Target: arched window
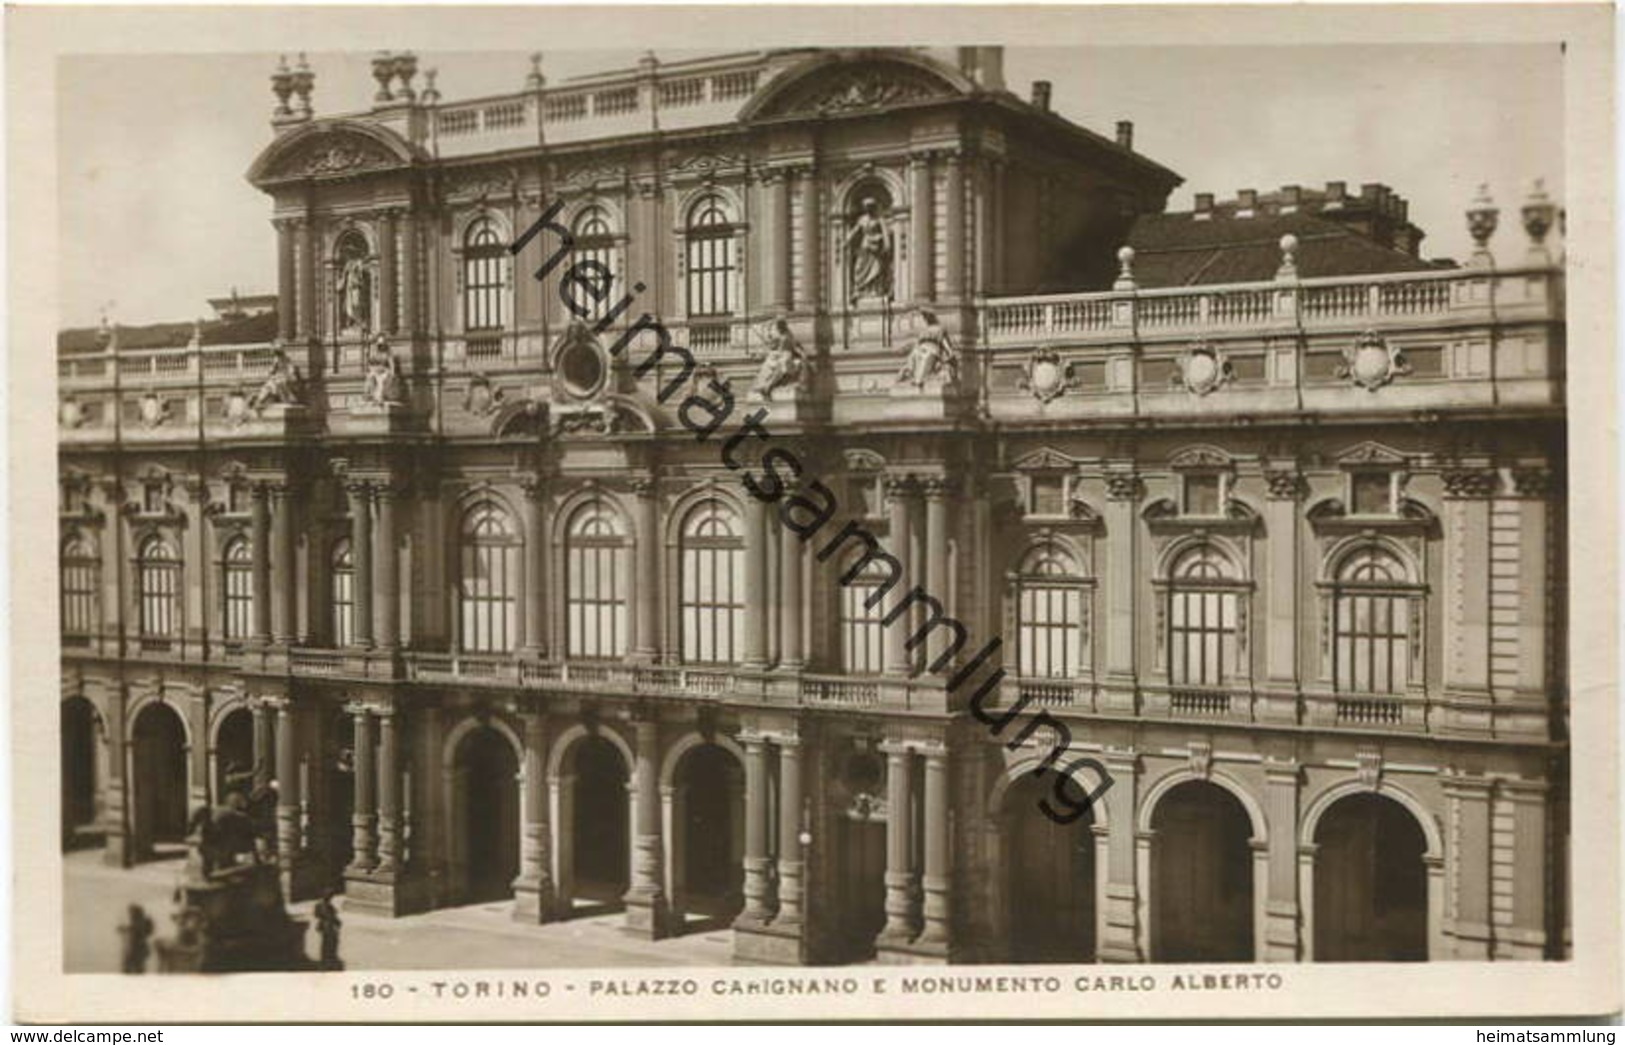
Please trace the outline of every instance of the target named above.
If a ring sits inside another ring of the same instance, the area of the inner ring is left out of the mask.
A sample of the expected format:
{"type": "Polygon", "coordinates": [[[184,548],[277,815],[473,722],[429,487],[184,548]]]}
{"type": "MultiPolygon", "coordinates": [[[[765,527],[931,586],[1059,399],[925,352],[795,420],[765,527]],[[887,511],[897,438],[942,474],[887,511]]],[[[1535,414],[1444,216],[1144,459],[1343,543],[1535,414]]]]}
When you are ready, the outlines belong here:
{"type": "Polygon", "coordinates": [[[229,540],[222,557],[222,578],[224,629],[225,637],[230,640],[241,640],[249,637],[253,631],[254,597],[252,549],[249,540],[241,535],[229,540]]]}
{"type": "Polygon", "coordinates": [[[139,547],[136,563],[136,591],[138,603],[138,633],[145,638],[170,638],[178,635],[180,626],[180,561],[172,545],[161,537],[154,535],[146,538],[139,547]]]}
{"type": "Polygon", "coordinates": [[[66,539],[61,548],[61,629],[64,634],[81,635],[93,634],[99,628],[100,576],[100,560],[93,543],[81,535],[76,534],[66,539]]]}
{"type": "Polygon", "coordinates": [[[333,544],[330,560],[330,602],[333,646],[338,647],[351,646],[355,640],[355,567],[350,539],[346,537],[338,540],[333,544]]]}
{"type": "Polygon", "coordinates": [[[738,518],[731,508],[713,499],[694,508],[685,519],[682,537],[680,612],[683,654],[685,662],[732,663],[738,661],[743,640],[744,606],[745,550],[738,518]]]}
{"type": "Polygon", "coordinates": [[[876,674],[883,670],[883,619],[887,606],[887,599],[874,599],[872,606],[867,604],[891,577],[886,565],[871,559],[850,584],[840,584],[840,607],[839,618],[844,671],[855,674],[876,674]]]}
{"type": "Polygon", "coordinates": [[[1017,581],[1017,629],[1019,644],[1019,670],[1022,677],[1072,677],[1081,673],[1084,660],[1084,579],[1076,558],[1059,544],[1050,542],[1033,549],[1022,562],[1017,581]]]}
{"type": "Polygon", "coordinates": [[[511,652],[515,647],[517,631],[517,599],[520,544],[509,514],[493,501],[480,501],[464,515],[461,532],[459,603],[461,649],[470,652],[511,652]]]}
{"type": "Polygon", "coordinates": [[[687,313],[691,316],[726,316],[734,311],[735,240],[731,220],[719,197],[707,196],[691,207],[686,233],[686,263],[687,313]]]}
{"type": "Polygon", "coordinates": [[[625,656],[628,647],[627,618],[628,577],[626,532],[619,515],[607,503],[597,499],[579,507],[570,518],[566,536],[566,622],[568,655],[572,657],[617,658],[625,656]]]}
{"type": "Polygon", "coordinates": [[[1169,581],[1168,671],[1170,682],[1176,685],[1222,686],[1234,675],[1238,629],[1239,586],[1228,559],[1210,545],[1202,544],[1185,552],[1174,565],[1169,581]]]}
{"type": "Polygon", "coordinates": [[[584,273],[590,273],[589,279],[595,289],[604,290],[600,298],[589,292],[575,295],[577,303],[588,308],[588,314],[583,318],[600,319],[608,312],[617,296],[615,289],[622,281],[617,270],[614,248],[613,228],[608,212],[599,205],[586,207],[577,217],[572,231],[574,239],[573,260],[578,267],[584,262],[593,262],[603,269],[589,267],[580,269],[584,273]]]}
{"type": "Polygon", "coordinates": [[[507,249],[494,222],[488,218],[481,218],[470,225],[465,235],[463,249],[464,328],[468,331],[489,331],[503,329],[506,319],[506,291],[507,249]]]}
{"type": "Polygon", "coordinates": [[[1334,598],[1333,647],[1335,687],[1339,692],[1392,694],[1404,692],[1410,675],[1411,623],[1419,607],[1412,607],[1411,600],[1419,597],[1419,588],[1410,582],[1406,569],[1392,554],[1379,546],[1360,548],[1344,558],[1336,574],[1334,598]]]}

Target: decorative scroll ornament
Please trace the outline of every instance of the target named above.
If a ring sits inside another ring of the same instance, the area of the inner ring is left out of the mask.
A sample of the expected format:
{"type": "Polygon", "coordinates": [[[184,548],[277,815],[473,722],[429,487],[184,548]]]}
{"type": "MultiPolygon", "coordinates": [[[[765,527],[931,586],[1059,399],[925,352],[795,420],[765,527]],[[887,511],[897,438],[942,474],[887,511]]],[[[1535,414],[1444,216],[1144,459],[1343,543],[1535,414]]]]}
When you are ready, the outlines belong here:
{"type": "Polygon", "coordinates": [[[1029,390],[1039,401],[1047,403],[1059,397],[1079,384],[1072,362],[1063,362],[1053,348],[1039,348],[1034,351],[1024,366],[1020,387],[1029,390]]]}
{"type": "Polygon", "coordinates": [[[1353,345],[1343,349],[1343,362],[1336,371],[1337,376],[1373,392],[1391,382],[1397,377],[1411,374],[1411,368],[1402,351],[1387,342],[1373,331],[1367,330],[1358,337],[1353,345]]]}
{"type": "Polygon", "coordinates": [[[1179,372],[1176,382],[1192,394],[1203,397],[1233,381],[1235,376],[1233,367],[1224,354],[1206,341],[1200,341],[1191,345],[1183,357],[1177,361],[1179,372]]]}
{"type": "Polygon", "coordinates": [[[154,392],[148,391],[140,400],[140,417],[142,425],[149,429],[158,427],[170,420],[170,412],[168,404],[160,399],[154,392]]]}
{"type": "Polygon", "coordinates": [[[1384,767],[1384,758],[1379,750],[1368,748],[1357,751],[1357,776],[1363,787],[1374,792],[1380,790],[1384,767]]]}
{"type": "Polygon", "coordinates": [[[836,113],[894,106],[900,104],[922,101],[941,96],[945,93],[939,85],[923,77],[906,76],[888,71],[855,71],[834,79],[795,108],[828,113],[836,113]]]}
{"type": "Polygon", "coordinates": [[[352,141],[318,143],[310,147],[303,153],[295,167],[300,173],[312,176],[340,174],[385,167],[395,164],[394,158],[375,148],[352,141]]]}

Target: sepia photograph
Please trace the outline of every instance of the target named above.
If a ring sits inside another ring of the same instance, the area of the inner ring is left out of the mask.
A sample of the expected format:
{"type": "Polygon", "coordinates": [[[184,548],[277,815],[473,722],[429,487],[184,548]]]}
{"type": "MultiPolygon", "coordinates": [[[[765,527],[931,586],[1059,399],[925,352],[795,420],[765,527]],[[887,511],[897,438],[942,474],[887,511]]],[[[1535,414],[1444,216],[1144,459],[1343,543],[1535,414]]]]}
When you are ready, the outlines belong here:
{"type": "Polygon", "coordinates": [[[1215,8],[1182,29],[1150,12],[1012,11],[791,8],[721,16],[718,9],[311,9],[274,25],[269,13],[169,12],[120,44],[120,10],[81,52],[69,34],[48,57],[50,248],[30,322],[55,344],[12,431],[39,496],[13,495],[13,553],[38,558],[12,616],[34,705],[12,730],[19,847],[37,850],[13,901],[52,959],[16,973],[20,1019],[87,1019],[93,1003],[134,1017],[336,1019],[811,1018],[814,1013],[1088,1018],[1158,1010],[1273,1016],[1618,1011],[1618,709],[1614,567],[1586,550],[1614,548],[1610,209],[1570,230],[1612,175],[1612,138],[1576,160],[1575,43],[1611,31],[1608,9],[1558,5],[1452,40],[1448,11],[1384,12],[1391,33],[1327,12],[1298,12],[1293,36],[1247,32],[1285,13],[1215,8]],[[1595,446],[1584,510],[1569,444],[1595,446]],[[1589,614],[1595,664],[1570,663],[1589,614]],[[1570,295],[1571,239],[1592,283],[1570,295]],[[1452,1002],[1400,985],[1457,983],[1452,1002]],[[1590,431],[1570,412],[1589,381],[1590,431]]]}

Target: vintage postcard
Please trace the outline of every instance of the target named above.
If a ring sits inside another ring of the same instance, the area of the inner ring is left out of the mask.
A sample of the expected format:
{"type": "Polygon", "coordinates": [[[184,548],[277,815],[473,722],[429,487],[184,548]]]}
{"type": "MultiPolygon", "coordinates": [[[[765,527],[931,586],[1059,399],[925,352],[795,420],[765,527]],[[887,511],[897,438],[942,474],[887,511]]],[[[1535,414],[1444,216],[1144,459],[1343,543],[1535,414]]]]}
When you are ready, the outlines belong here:
{"type": "Polygon", "coordinates": [[[23,1021],[1311,1018],[1596,1015],[1620,1009],[1612,60],[1608,7],[1010,7],[14,8],[8,11],[16,1001],[23,1021]]]}

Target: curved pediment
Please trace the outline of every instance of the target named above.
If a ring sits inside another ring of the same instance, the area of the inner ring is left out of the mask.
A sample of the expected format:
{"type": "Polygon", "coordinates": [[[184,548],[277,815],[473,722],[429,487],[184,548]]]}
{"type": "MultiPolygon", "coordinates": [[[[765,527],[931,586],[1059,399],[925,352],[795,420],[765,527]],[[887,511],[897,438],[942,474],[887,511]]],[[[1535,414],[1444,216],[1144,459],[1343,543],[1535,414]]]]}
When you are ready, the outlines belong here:
{"type": "Polygon", "coordinates": [[[811,116],[838,115],[958,97],[976,92],[976,85],[959,72],[918,54],[898,51],[840,51],[815,57],[772,80],[738,114],[741,121],[804,115],[811,116]]]}
{"type": "Polygon", "coordinates": [[[418,156],[408,142],[387,129],[357,121],[337,121],[312,124],[278,138],[261,153],[247,173],[248,180],[257,185],[311,178],[339,178],[410,166],[418,156]]]}

